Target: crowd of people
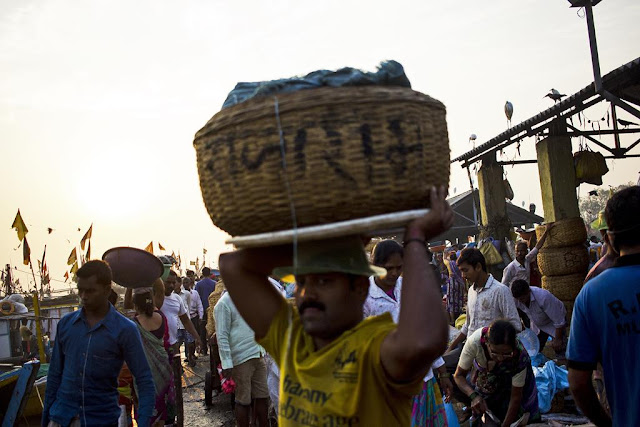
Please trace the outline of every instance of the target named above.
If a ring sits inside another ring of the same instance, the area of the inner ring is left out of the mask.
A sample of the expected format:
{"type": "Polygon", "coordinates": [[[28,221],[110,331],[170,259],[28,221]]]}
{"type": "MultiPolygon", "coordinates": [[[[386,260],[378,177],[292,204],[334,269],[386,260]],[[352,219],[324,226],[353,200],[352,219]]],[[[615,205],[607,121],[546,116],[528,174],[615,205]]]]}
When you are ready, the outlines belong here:
{"type": "Polygon", "coordinates": [[[116,426],[122,413],[133,414],[139,426],[173,425],[176,421],[176,396],[182,384],[175,370],[183,346],[187,366],[211,350],[212,370],[220,366],[221,375],[213,375],[215,392],[234,392],[237,426],[270,426],[270,412],[276,414],[278,425],[447,426],[452,419],[446,403],[462,401],[472,422],[481,423],[488,418],[504,426],[541,420],[536,383],[529,354],[518,334],[525,327],[537,335],[540,349],[549,344],[559,355],[566,349],[570,388],[578,408],[597,425],[635,425],[640,419],[639,368],[640,342],[640,187],[634,186],[614,194],[607,204],[602,231],[611,262],[590,277],[576,299],[569,335],[566,308],[559,299],[531,282],[531,265],[547,234],[543,235],[530,251],[525,241],[516,245],[515,258],[504,270],[501,282],[489,272],[484,255],[478,248],[449,248],[434,256],[426,244],[451,226],[454,217],[443,188],[431,191],[431,212],[407,225],[402,241],[382,240],[367,255],[362,238],[353,236],[298,243],[295,254],[291,245],[240,250],[220,255],[221,280],[216,281],[210,269],[204,267],[200,281],[192,271],[182,278],[172,270],[165,280],[157,279],[151,287],[126,291],[124,308],[133,310],[126,319],[108,300],[111,290],[111,271],[104,261],[89,261],[78,270],[78,291],[83,308],[61,319],[52,353],[42,421],[42,426],[116,426]],[[602,406],[591,381],[598,364],[601,368],[609,407],[602,406]],[[278,278],[294,274],[296,281],[292,299],[278,278]],[[456,337],[449,337],[459,319],[465,319],[456,337]]]}

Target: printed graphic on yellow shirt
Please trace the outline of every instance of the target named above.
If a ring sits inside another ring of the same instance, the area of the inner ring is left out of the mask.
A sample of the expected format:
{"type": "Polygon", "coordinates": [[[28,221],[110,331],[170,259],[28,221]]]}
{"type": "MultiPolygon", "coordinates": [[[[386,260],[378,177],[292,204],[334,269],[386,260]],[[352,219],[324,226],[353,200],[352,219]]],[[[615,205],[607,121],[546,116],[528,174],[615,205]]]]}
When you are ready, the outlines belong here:
{"type": "Polygon", "coordinates": [[[341,347],[335,360],[333,375],[334,379],[340,382],[344,382],[353,384],[357,383],[358,377],[358,368],[356,350],[347,347],[347,343],[344,343],[341,347]]]}

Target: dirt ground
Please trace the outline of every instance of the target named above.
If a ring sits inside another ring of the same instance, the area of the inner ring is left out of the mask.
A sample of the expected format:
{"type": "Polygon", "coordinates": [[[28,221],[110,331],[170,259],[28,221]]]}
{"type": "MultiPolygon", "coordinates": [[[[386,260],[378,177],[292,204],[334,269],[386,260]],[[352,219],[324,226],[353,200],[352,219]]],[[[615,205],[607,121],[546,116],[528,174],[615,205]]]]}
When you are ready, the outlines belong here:
{"type": "Polygon", "coordinates": [[[222,394],[213,398],[213,403],[211,407],[207,408],[205,404],[204,387],[204,378],[209,365],[209,360],[208,356],[200,356],[196,362],[196,366],[192,368],[187,366],[184,367],[183,382],[183,393],[184,425],[191,427],[231,427],[235,425],[233,413],[231,409],[231,401],[229,395],[222,394]]]}

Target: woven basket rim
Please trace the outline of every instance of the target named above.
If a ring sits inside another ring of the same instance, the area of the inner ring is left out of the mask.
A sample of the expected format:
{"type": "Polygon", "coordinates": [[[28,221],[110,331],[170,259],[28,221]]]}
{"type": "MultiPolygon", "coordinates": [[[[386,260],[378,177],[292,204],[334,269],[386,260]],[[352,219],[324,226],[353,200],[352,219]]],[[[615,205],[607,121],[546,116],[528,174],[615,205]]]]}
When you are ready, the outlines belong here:
{"type": "Polygon", "coordinates": [[[203,138],[214,132],[219,131],[231,125],[237,125],[243,122],[256,120],[266,117],[275,117],[273,106],[273,100],[277,95],[279,112],[283,114],[293,111],[302,111],[324,105],[359,104],[376,103],[382,101],[398,101],[425,104],[429,104],[433,107],[446,111],[445,105],[434,98],[410,88],[394,86],[372,86],[344,87],[324,87],[274,95],[267,95],[254,98],[224,109],[215,114],[196,134],[193,142],[194,146],[203,138]]]}

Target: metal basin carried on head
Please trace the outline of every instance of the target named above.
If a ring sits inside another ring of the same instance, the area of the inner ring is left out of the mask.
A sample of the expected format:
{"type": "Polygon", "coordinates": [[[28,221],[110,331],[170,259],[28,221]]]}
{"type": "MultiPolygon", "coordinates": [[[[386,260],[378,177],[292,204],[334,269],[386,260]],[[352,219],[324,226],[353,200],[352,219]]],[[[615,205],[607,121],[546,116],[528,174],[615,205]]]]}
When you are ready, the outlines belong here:
{"type": "Polygon", "coordinates": [[[163,274],[164,268],[163,264],[157,257],[150,253],[140,249],[129,247],[116,247],[106,251],[103,255],[102,259],[110,265],[112,272],[114,282],[122,286],[130,288],[148,287],[152,286],[152,283],[163,274]]]}

